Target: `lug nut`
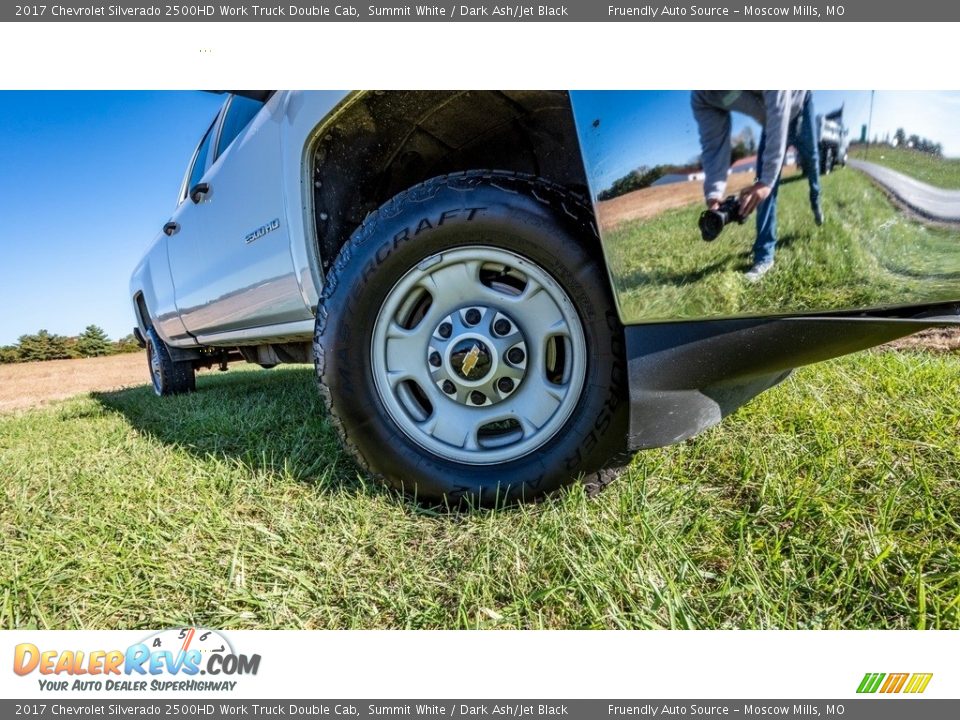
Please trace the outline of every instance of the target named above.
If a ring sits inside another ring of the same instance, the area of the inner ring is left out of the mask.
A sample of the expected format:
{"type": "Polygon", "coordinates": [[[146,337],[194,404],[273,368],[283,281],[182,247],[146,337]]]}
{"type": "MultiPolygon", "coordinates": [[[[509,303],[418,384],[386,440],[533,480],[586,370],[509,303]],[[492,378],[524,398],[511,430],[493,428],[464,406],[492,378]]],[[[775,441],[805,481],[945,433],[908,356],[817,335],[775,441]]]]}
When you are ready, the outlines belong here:
{"type": "Polygon", "coordinates": [[[481,392],[477,391],[473,391],[470,396],[471,402],[476,405],[483,405],[486,401],[486,396],[481,392]]]}
{"type": "Polygon", "coordinates": [[[497,335],[504,336],[508,334],[510,330],[510,322],[505,319],[501,318],[495,322],[493,327],[494,331],[497,335]]]}
{"type": "Polygon", "coordinates": [[[444,380],[442,387],[443,392],[449,395],[455,394],[456,389],[454,383],[449,380],[444,380]]]}
{"type": "Polygon", "coordinates": [[[470,308],[465,314],[465,318],[466,322],[470,325],[475,325],[480,322],[481,316],[480,311],[474,308],[470,308]]]}
{"type": "Polygon", "coordinates": [[[434,351],[430,353],[428,360],[431,366],[436,367],[440,367],[442,362],[441,357],[439,353],[434,351]]]}
{"type": "Polygon", "coordinates": [[[446,339],[450,337],[452,333],[452,326],[449,322],[445,322],[440,325],[438,329],[438,333],[442,338],[446,339]]]}
{"type": "Polygon", "coordinates": [[[512,379],[508,377],[503,377],[498,380],[497,386],[500,391],[504,393],[508,393],[512,391],[514,387],[514,383],[512,379]]]}
{"type": "Polygon", "coordinates": [[[523,350],[518,347],[514,347],[509,350],[507,354],[507,359],[512,363],[516,365],[522,363],[525,359],[525,354],[523,350]]]}

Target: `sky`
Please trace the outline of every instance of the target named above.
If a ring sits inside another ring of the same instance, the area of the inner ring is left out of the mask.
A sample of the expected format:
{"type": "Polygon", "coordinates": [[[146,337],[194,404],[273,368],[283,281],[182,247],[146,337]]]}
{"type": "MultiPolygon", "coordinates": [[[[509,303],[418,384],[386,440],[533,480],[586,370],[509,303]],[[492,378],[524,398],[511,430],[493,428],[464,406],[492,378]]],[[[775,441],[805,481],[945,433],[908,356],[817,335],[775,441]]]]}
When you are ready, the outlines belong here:
{"type": "MultiPolygon", "coordinates": [[[[598,178],[596,191],[609,187],[613,181],[642,165],[683,164],[698,156],[700,151],[697,129],[690,107],[690,91],[631,92],[627,91],[584,91],[574,93],[573,98],[578,127],[585,135],[583,150],[590,174],[598,178]],[[592,123],[600,118],[600,125],[594,129],[592,123]]],[[[876,91],[870,137],[883,138],[902,126],[910,134],[917,134],[943,143],[946,156],[960,157],[960,92],[905,92],[876,91]]],[[[813,100],[817,114],[833,111],[843,104],[845,125],[851,130],[851,140],[859,139],[861,127],[870,120],[870,91],[814,91],[813,100]]],[[[733,134],[747,126],[752,127],[759,140],[759,125],[742,115],[733,114],[733,134]]]]}
{"type": "Polygon", "coordinates": [[[128,296],[128,283],[132,269],[175,208],[180,183],[195,146],[225,98],[202,92],[119,92],[57,91],[53,92],[0,92],[0,203],[6,228],[0,235],[0,345],[13,344],[20,335],[44,329],[63,335],[77,335],[89,324],[101,325],[113,340],[132,332],[135,321],[128,296]]]}
{"type": "MultiPolygon", "coordinates": [[[[181,179],[196,144],[224,100],[220,95],[198,92],[116,92],[58,91],[50,92],[0,92],[0,193],[5,229],[0,236],[0,345],[14,343],[20,335],[44,329],[63,335],[77,335],[89,324],[101,325],[114,340],[130,332],[135,322],[128,295],[128,281],[133,267],[174,210],[181,179]]],[[[581,92],[574,95],[579,126],[588,132],[584,152],[601,173],[601,188],[639,165],[689,161],[700,152],[686,91],[648,92],[581,92]],[[602,138],[613,140],[615,151],[600,157],[588,124],[596,117],[602,118],[602,138]]],[[[960,156],[960,93],[876,92],[872,135],[892,134],[897,126],[944,143],[946,155],[960,156]]],[[[813,98],[820,113],[845,104],[846,121],[854,138],[868,118],[870,92],[816,92],[813,98]]],[[[737,118],[734,132],[753,121],[737,118]]]]}

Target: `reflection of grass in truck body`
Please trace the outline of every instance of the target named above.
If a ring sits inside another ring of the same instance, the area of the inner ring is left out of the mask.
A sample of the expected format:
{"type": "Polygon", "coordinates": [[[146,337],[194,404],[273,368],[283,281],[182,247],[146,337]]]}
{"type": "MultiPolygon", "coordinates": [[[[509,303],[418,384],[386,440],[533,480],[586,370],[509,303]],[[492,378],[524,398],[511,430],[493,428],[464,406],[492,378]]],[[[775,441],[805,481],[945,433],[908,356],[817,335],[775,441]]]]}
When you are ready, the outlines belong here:
{"type": "Polygon", "coordinates": [[[751,314],[878,306],[896,298],[896,304],[955,299],[960,289],[960,231],[927,226],[909,219],[893,207],[874,184],[856,171],[841,170],[822,179],[827,224],[817,229],[808,206],[806,181],[798,175],[785,180],[778,205],[779,240],[775,269],[754,286],[745,282],[741,272],[749,266],[756,227],[752,216],[744,226],[730,225],[714,243],[703,242],[696,227],[701,204],[665,212],[655,219],[626,222],[606,234],[608,252],[620,300],[627,319],[694,318],[724,314],[751,314]]]}
{"type": "Polygon", "coordinates": [[[849,157],[869,161],[897,171],[933,186],[948,189],[960,189],[960,159],[937,157],[931,154],[909,149],[886,146],[870,146],[869,151],[863,144],[850,147],[849,157]]]}

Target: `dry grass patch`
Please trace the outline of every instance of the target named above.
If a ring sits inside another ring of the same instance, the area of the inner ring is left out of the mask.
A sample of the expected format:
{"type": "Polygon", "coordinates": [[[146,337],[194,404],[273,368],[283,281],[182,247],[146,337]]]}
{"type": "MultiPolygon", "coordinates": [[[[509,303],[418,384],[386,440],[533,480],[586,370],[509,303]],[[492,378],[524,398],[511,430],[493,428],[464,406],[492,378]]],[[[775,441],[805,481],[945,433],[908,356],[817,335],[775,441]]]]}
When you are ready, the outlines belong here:
{"type": "Polygon", "coordinates": [[[106,391],[144,384],[149,381],[145,353],[138,352],[105,357],[0,365],[0,412],[4,412],[38,406],[54,401],[93,391],[106,391]]]}

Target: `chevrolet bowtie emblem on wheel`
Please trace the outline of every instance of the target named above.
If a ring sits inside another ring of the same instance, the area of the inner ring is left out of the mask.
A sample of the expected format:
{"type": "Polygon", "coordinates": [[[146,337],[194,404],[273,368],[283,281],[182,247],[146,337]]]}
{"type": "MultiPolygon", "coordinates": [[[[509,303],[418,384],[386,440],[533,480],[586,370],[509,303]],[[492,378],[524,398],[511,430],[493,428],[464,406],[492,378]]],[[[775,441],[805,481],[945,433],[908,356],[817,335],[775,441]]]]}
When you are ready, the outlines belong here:
{"type": "Polygon", "coordinates": [[[478,345],[474,344],[463,360],[461,367],[461,371],[463,376],[468,378],[471,372],[475,367],[478,361],[480,354],[480,349],[478,345]]]}

